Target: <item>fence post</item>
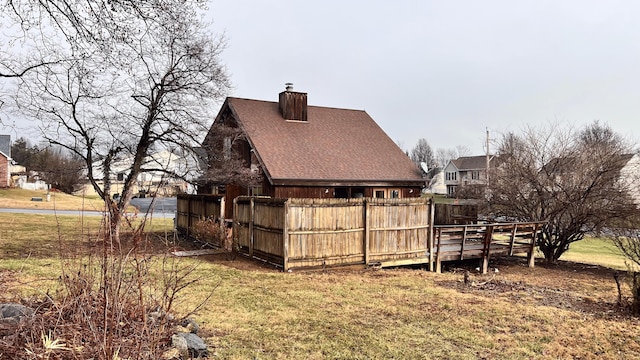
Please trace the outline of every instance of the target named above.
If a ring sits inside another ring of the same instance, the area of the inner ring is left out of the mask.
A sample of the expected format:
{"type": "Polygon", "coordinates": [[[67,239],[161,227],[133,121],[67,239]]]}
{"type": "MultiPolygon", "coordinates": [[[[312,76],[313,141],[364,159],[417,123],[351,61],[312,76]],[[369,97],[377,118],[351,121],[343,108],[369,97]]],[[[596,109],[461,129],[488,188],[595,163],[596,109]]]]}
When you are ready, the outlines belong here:
{"type": "Polygon", "coordinates": [[[191,216],[192,211],[191,207],[192,197],[189,197],[187,201],[187,237],[189,237],[190,236],[192,223],[191,216]]]}
{"type": "Polygon", "coordinates": [[[434,247],[434,233],[435,207],[435,203],[432,198],[430,200],[429,212],[430,210],[429,219],[428,237],[429,257],[429,271],[434,271],[434,253],[433,255],[434,247]]]}
{"type": "Polygon", "coordinates": [[[493,233],[493,225],[487,225],[486,230],[484,242],[484,247],[482,263],[482,273],[485,274],[488,272],[488,267],[490,254],[490,250],[493,233]]]}
{"type": "Polygon", "coordinates": [[[539,223],[535,223],[532,236],[530,250],[528,254],[528,266],[532,269],[535,265],[535,248],[537,240],[538,234],[538,232],[540,225],[539,223]]]}
{"type": "Polygon", "coordinates": [[[370,204],[366,197],[363,201],[364,209],[363,213],[364,219],[364,242],[363,246],[364,256],[364,260],[365,266],[369,266],[369,251],[370,233],[369,229],[370,227],[369,220],[370,204]]]}
{"type": "Polygon", "coordinates": [[[233,207],[232,228],[232,248],[240,253],[239,239],[238,235],[239,229],[239,227],[236,220],[235,222],[236,217],[238,204],[237,203],[237,198],[233,198],[233,207]]]}
{"type": "MultiPolygon", "coordinates": [[[[223,221],[226,220],[226,200],[225,201],[226,197],[227,196],[219,198],[220,207],[219,214],[220,217],[223,221]]],[[[234,205],[235,207],[235,198],[233,203],[234,205]]]]}
{"type": "Polygon", "coordinates": [[[255,204],[255,200],[252,196],[252,198],[250,198],[249,207],[249,241],[249,257],[251,258],[253,257],[254,245],[254,217],[255,215],[254,210],[255,204]]]}
{"type": "Polygon", "coordinates": [[[289,223],[288,219],[289,207],[289,199],[287,199],[284,204],[283,227],[283,271],[288,272],[289,268],[288,259],[288,229],[289,223]]]}

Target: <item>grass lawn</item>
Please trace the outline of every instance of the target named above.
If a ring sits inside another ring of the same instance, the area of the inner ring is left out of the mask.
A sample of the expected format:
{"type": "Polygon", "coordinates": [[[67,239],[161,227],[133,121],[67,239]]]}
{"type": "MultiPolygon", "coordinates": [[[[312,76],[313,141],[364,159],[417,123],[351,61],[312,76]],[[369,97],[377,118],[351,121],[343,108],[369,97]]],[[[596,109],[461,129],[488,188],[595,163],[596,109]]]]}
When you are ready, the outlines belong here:
{"type": "Polygon", "coordinates": [[[571,244],[569,250],[561,256],[561,260],[565,260],[570,261],[588,264],[600,265],[609,267],[620,270],[626,270],[629,268],[625,257],[613,243],[611,240],[604,238],[596,238],[588,237],[580,241],[571,244]]]}
{"type": "Polygon", "coordinates": [[[76,210],[99,211],[104,210],[104,203],[99,197],[95,196],[84,197],[71,195],[59,192],[50,192],[50,201],[47,202],[47,191],[36,191],[20,189],[0,189],[0,208],[14,208],[58,210],[76,210]],[[32,198],[42,198],[43,201],[31,201],[32,198]]]}
{"type": "MultiPolygon", "coordinates": [[[[574,359],[640,359],[640,322],[616,306],[617,293],[610,268],[572,263],[550,266],[538,263],[535,269],[526,268],[524,259],[493,260],[490,267],[499,269],[498,273],[482,275],[473,272],[478,263],[450,264],[448,273],[436,274],[420,269],[403,268],[379,270],[354,269],[283,273],[271,267],[242,258],[231,260],[219,255],[177,259],[184,265],[196,264],[201,281],[193,285],[178,299],[180,311],[189,312],[213,290],[213,296],[194,317],[201,325],[201,335],[210,344],[214,357],[225,359],[574,359]],[[459,268],[472,268],[472,285],[462,284],[463,273],[459,268]]],[[[0,294],[44,293],[51,287],[63,263],[56,254],[60,247],[71,248],[84,257],[95,251],[94,244],[100,220],[64,217],[0,214],[0,285],[0,294]]],[[[149,258],[160,259],[168,250],[158,238],[150,238],[149,258]]],[[[599,256],[597,249],[583,249],[576,243],[568,256],[599,256]]],[[[172,225],[154,221],[153,226],[161,233],[172,225]]]]}

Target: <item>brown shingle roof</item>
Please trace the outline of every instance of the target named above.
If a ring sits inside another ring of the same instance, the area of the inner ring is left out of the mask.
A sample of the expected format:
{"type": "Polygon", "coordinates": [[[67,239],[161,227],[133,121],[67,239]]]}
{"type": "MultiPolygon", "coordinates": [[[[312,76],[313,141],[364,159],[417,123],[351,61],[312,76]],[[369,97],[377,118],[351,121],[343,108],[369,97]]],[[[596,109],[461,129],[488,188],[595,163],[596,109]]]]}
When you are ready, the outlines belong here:
{"type": "Polygon", "coordinates": [[[384,132],[365,111],[341,109],[313,106],[308,106],[308,121],[286,121],[279,112],[277,102],[273,102],[234,98],[228,98],[226,103],[232,111],[249,139],[272,181],[279,180],[365,181],[423,181],[416,166],[406,155],[384,132]]]}

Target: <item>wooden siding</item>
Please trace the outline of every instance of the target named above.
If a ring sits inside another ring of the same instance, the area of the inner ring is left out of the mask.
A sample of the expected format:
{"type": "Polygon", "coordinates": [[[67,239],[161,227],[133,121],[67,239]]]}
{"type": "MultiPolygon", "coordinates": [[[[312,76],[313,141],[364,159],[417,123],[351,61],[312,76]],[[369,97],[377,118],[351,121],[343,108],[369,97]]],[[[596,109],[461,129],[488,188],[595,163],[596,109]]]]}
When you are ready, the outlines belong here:
{"type": "Polygon", "coordinates": [[[279,109],[284,119],[288,120],[307,121],[307,94],[298,92],[288,91],[284,91],[279,94],[279,109]]]}

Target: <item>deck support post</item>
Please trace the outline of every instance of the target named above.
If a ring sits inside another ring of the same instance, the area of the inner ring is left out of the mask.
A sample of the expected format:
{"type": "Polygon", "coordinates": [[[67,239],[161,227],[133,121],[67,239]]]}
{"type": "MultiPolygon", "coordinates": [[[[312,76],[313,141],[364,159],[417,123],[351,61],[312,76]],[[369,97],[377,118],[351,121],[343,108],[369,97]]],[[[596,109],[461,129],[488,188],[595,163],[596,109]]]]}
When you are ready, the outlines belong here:
{"type": "Polygon", "coordinates": [[[534,268],[535,264],[535,248],[536,244],[540,225],[539,223],[535,223],[531,241],[531,245],[530,249],[528,253],[528,267],[530,268],[534,268]]]}
{"type": "Polygon", "coordinates": [[[437,229],[437,241],[436,260],[436,273],[441,273],[441,251],[442,233],[441,229],[437,229]]]}
{"type": "Polygon", "coordinates": [[[484,274],[488,273],[488,269],[490,253],[491,244],[493,232],[493,226],[489,225],[487,225],[484,241],[484,242],[483,256],[481,270],[482,268],[482,274],[484,274]]]}

